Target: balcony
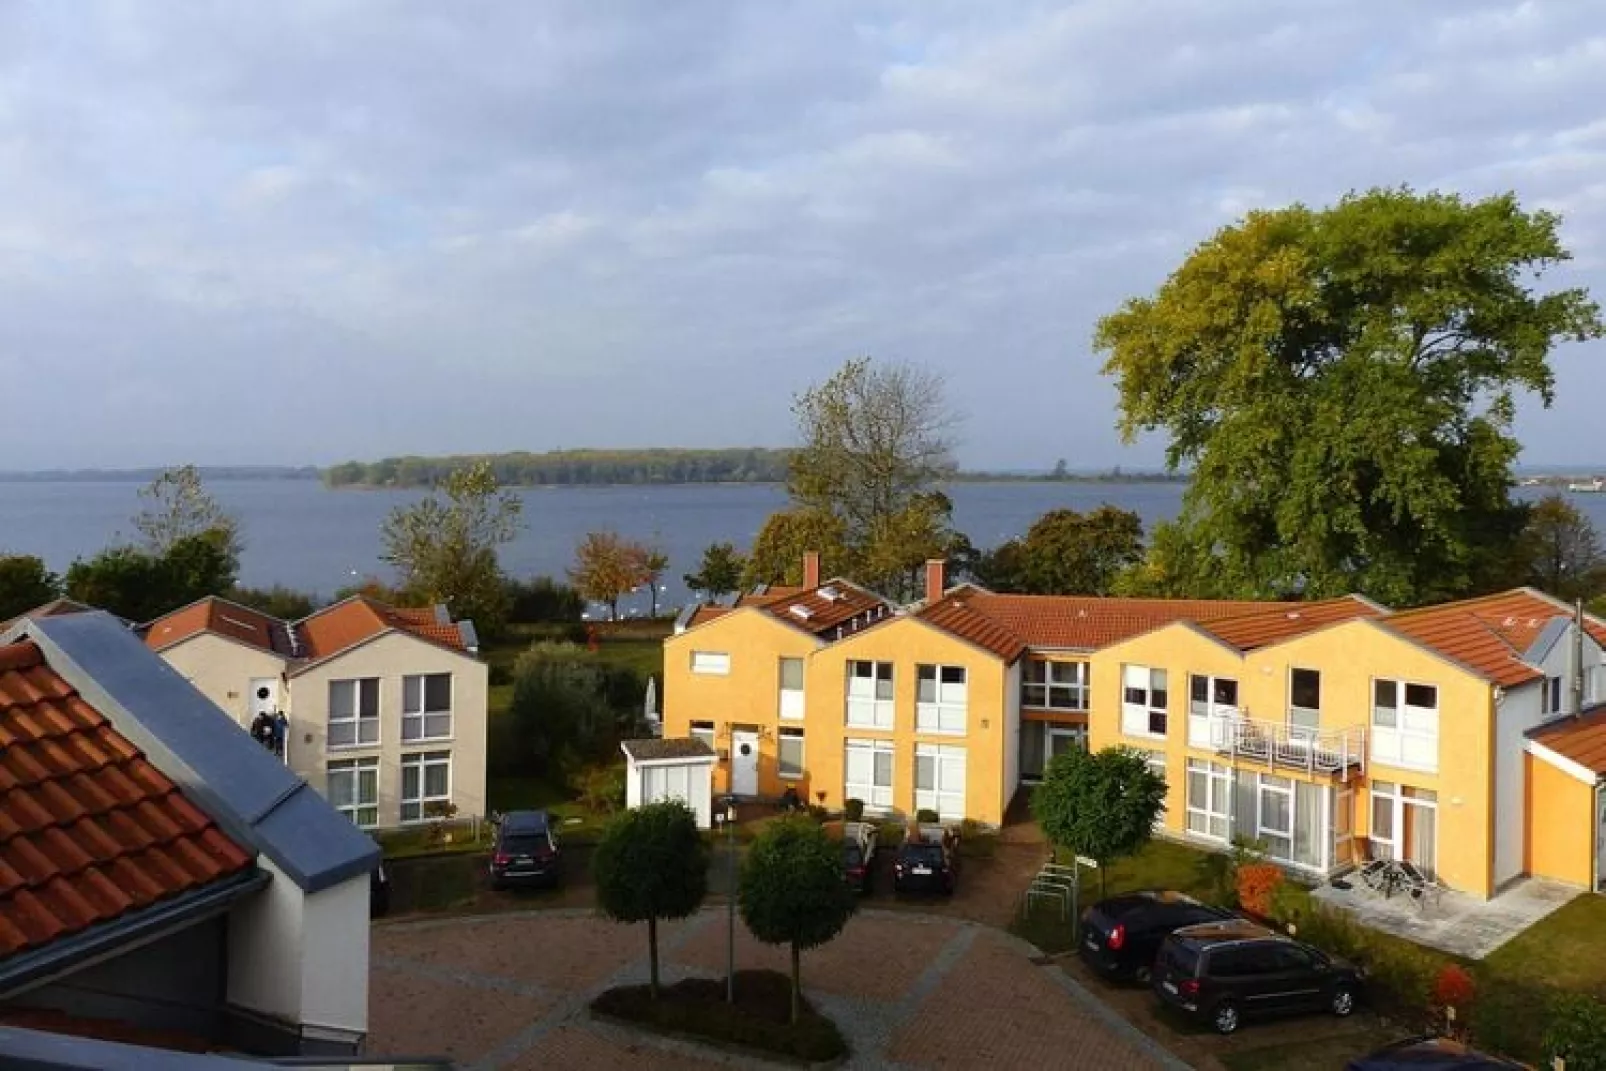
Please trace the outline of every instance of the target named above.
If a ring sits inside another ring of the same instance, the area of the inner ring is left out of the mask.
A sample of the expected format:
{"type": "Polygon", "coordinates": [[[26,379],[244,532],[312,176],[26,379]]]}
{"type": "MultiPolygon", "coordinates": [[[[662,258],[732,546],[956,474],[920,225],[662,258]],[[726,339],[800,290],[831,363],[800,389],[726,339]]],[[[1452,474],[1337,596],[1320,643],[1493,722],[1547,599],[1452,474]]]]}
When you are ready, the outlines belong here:
{"type": "Polygon", "coordinates": [[[1333,776],[1345,781],[1354,773],[1364,773],[1366,754],[1366,729],[1355,727],[1326,731],[1250,719],[1239,713],[1224,713],[1219,709],[1208,715],[1190,713],[1188,721],[1188,744],[1192,747],[1212,750],[1225,757],[1265,766],[1270,770],[1285,770],[1333,776]]]}

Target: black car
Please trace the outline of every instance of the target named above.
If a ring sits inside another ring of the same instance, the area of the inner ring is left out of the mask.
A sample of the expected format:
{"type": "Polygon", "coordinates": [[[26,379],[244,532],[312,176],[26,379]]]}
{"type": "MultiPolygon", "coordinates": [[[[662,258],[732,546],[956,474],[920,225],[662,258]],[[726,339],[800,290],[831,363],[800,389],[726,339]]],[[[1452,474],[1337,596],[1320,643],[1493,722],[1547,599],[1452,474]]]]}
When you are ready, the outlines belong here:
{"type": "Polygon", "coordinates": [[[874,824],[863,822],[830,823],[826,828],[829,835],[841,841],[843,875],[846,882],[859,894],[866,895],[871,893],[879,830],[874,824]]]}
{"type": "Polygon", "coordinates": [[[1180,927],[1232,919],[1231,912],[1203,904],[1181,893],[1169,891],[1139,891],[1106,899],[1093,905],[1083,915],[1080,954],[1089,966],[1109,977],[1134,980],[1148,985],[1154,960],[1165,937],[1180,927]]]}
{"type": "Polygon", "coordinates": [[[1524,1071],[1525,1065],[1477,1052],[1457,1041],[1439,1037],[1419,1037],[1393,1043],[1365,1056],[1349,1061],[1345,1071],[1423,1071],[1428,1068],[1443,1071],[1524,1071]]]}
{"type": "Polygon", "coordinates": [[[511,811],[499,819],[489,867],[489,878],[492,889],[498,889],[513,885],[556,885],[560,876],[560,852],[556,834],[546,811],[511,811]]]}
{"type": "Polygon", "coordinates": [[[923,825],[910,830],[896,854],[894,864],[894,890],[896,894],[919,893],[949,895],[955,891],[957,876],[957,839],[940,826],[923,825]]]}
{"type": "Polygon", "coordinates": [[[1153,967],[1153,988],[1164,1003],[1206,1021],[1222,1034],[1233,1033],[1246,1017],[1322,1011],[1345,1017],[1355,1010],[1363,974],[1353,966],[1254,923],[1242,920],[1202,924],[1178,929],[1165,939],[1153,967]]]}

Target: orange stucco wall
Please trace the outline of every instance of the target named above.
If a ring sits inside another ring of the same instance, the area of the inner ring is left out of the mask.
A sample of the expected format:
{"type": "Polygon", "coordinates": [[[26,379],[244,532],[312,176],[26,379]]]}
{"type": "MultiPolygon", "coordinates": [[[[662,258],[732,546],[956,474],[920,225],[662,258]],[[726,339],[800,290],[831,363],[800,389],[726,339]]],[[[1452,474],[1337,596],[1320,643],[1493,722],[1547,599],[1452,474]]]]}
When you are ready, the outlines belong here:
{"type": "Polygon", "coordinates": [[[1594,838],[1594,788],[1548,762],[1529,754],[1525,756],[1527,833],[1526,840],[1526,869],[1532,874],[1587,888],[1592,882],[1594,838]]]}

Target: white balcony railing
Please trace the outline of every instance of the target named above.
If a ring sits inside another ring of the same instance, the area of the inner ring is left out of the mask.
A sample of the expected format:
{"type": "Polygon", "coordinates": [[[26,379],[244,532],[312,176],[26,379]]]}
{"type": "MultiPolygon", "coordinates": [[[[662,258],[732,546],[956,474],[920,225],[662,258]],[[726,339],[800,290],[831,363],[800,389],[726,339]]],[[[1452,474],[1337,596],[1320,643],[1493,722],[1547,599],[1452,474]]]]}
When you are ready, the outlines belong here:
{"type": "Polygon", "coordinates": [[[1272,769],[1300,770],[1310,773],[1345,775],[1352,769],[1364,773],[1367,752],[1365,728],[1353,727],[1324,731],[1238,717],[1217,715],[1206,718],[1192,715],[1189,720],[1189,742],[1191,746],[1206,747],[1233,758],[1263,764],[1272,769]]]}

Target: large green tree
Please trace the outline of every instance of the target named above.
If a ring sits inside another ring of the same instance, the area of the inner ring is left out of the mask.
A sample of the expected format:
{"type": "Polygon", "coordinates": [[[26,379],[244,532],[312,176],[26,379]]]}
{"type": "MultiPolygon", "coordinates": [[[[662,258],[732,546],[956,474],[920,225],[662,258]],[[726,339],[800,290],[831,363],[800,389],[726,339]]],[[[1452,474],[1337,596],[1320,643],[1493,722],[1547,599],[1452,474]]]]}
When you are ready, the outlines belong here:
{"type": "Polygon", "coordinates": [[[740,590],[746,560],[734,544],[727,542],[716,542],[705,548],[696,573],[683,574],[683,582],[691,591],[705,593],[714,599],[740,590]]]}
{"type": "Polygon", "coordinates": [[[831,839],[817,822],[802,816],[776,820],[755,838],[741,867],[738,901],[743,920],[756,938],[765,943],[790,946],[792,991],[791,1020],[797,1023],[801,1008],[800,952],[821,946],[836,937],[857,909],[857,896],[842,877],[840,843],[831,839]]]}
{"type": "Polygon", "coordinates": [[[588,532],[577,545],[575,562],[567,574],[583,598],[608,605],[611,619],[617,620],[619,600],[648,580],[647,561],[651,552],[643,545],[611,531],[588,532]]]}
{"type": "Polygon", "coordinates": [[[145,550],[158,557],[165,555],[180,541],[210,532],[219,533],[215,538],[236,562],[241,550],[241,539],[238,519],[223,508],[204,486],[198,468],[193,465],[184,465],[164,471],[138,493],[144,507],[133,518],[133,526],[142,538],[145,550]]]}
{"type": "Polygon", "coordinates": [[[1110,595],[1120,574],[1140,562],[1143,552],[1143,525],[1137,513],[1106,504],[1086,514],[1070,509],[1052,510],[1037,520],[1022,539],[1009,541],[985,555],[977,568],[977,581],[995,590],[1036,594],[1082,595],[1110,595]]]}
{"type": "Polygon", "coordinates": [[[793,508],[775,512],[767,518],[756,536],[745,566],[743,586],[762,584],[801,584],[803,576],[803,559],[806,552],[813,551],[821,555],[822,577],[851,576],[856,572],[854,556],[848,546],[843,524],[835,515],[817,510],[793,508]]]}
{"type": "Polygon", "coordinates": [[[1563,599],[1589,598],[1599,593],[1605,585],[1606,560],[1603,556],[1599,534],[1588,517],[1561,494],[1551,493],[1533,505],[1524,531],[1517,564],[1523,581],[1563,599]]]}
{"type": "Polygon", "coordinates": [[[1049,764],[1043,781],[1030,798],[1032,814],[1050,843],[1075,855],[1088,857],[1099,863],[1100,891],[1103,895],[1107,862],[1134,853],[1150,839],[1154,825],[1164,807],[1166,784],[1164,779],[1150,771],[1141,752],[1117,746],[1093,754],[1074,747],[1058,754],[1049,764]]]}
{"type": "Polygon", "coordinates": [[[655,1000],[659,990],[659,962],[657,932],[658,920],[685,918],[698,910],[707,892],[708,849],[702,838],[692,811],[679,799],[637,807],[618,816],[610,823],[594,854],[592,863],[598,906],[605,916],[624,923],[647,922],[650,959],[649,990],[655,1000]]]}
{"type": "Polygon", "coordinates": [[[205,596],[227,594],[234,588],[237,564],[227,531],[215,528],[179,538],[161,555],[141,547],[126,545],[110,547],[91,558],[74,561],[65,576],[65,593],[73,599],[136,622],[145,622],[205,596]]]}
{"type": "Polygon", "coordinates": [[[413,505],[395,508],[382,526],[382,558],[397,570],[400,590],[407,599],[445,604],[456,617],[471,618],[484,636],[493,637],[501,630],[509,610],[509,598],[498,557],[499,547],[513,540],[519,530],[522,501],[516,494],[502,490],[489,463],[480,461],[452,471],[434,492],[413,505]]]}
{"type": "Polygon", "coordinates": [[[1510,496],[1511,466],[1519,447],[1511,433],[1516,394],[1531,390],[1549,404],[1553,387],[1547,354],[1556,342],[1601,336],[1600,311],[1581,288],[1538,293],[1536,276],[1567,258],[1552,213],[1523,211],[1511,195],[1470,202],[1454,195],[1387,189],[1352,195],[1324,211],[1300,206],[1253,213],[1199,245],[1153,296],[1132,299],[1098,324],[1094,342],[1119,386],[1119,428],[1127,439],[1156,429],[1169,435],[1168,463],[1193,472],[1181,515],[1160,542],[1168,553],[1146,580],[1171,592],[1324,596],[1357,589],[1391,604],[1410,604],[1477,591],[1505,577],[1526,513],[1510,496]]]}
{"type": "Polygon", "coordinates": [[[0,623],[58,597],[62,591],[60,578],[48,569],[43,559],[30,555],[0,555],[0,623]]]}

